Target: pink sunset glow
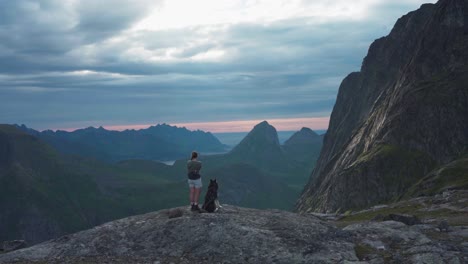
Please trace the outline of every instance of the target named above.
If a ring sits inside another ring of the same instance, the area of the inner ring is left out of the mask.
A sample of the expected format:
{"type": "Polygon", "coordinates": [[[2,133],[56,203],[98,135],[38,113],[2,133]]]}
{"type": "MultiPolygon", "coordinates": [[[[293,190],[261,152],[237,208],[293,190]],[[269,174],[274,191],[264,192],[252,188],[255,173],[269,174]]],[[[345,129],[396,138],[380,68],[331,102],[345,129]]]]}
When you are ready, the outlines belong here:
{"type": "MultiPolygon", "coordinates": [[[[248,132],[257,124],[265,120],[245,120],[241,121],[229,121],[207,122],[181,123],[170,124],[179,127],[185,127],[191,130],[201,130],[215,133],[234,132],[248,132]]],[[[330,117],[314,117],[312,118],[295,118],[273,119],[265,119],[279,131],[292,131],[299,130],[303,127],[307,127],[316,130],[326,130],[328,127],[330,117]]],[[[109,130],[118,130],[120,131],[128,129],[145,129],[152,125],[146,124],[141,124],[139,125],[119,125],[105,126],[103,127],[109,130]]]]}

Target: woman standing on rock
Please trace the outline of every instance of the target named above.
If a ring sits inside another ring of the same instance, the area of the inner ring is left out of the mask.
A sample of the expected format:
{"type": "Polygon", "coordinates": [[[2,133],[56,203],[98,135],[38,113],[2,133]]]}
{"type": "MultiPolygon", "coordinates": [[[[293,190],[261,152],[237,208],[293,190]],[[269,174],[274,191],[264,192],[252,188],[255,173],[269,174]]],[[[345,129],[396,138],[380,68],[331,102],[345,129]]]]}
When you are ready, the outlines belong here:
{"type": "Polygon", "coordinates": [[[201,176],[199,172],[201,171],[202,166],[201,162],[197,160],[198,156],[198,153],[194,151],[191,155],[191,159],[189,160],[187,164],[188,176],[188,182],[190,190],[191,211],[200,211],[200,209],[198,205],[199,198],[202,186],[201,176]]]}

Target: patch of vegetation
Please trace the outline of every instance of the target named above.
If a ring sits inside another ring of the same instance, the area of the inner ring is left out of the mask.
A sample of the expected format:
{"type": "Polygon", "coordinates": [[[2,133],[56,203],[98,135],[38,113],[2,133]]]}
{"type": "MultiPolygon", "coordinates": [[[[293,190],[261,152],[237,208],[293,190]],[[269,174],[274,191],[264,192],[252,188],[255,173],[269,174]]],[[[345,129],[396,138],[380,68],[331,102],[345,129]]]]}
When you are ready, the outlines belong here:
{"type": "Polygon", "coordinates": [[[380,258],[384,260],[384,263],[389,263],[392,259],[392,255],[390,252],[383,250],[379,250],[372,247],[366,244],[360,243],[359,243],[354,246],[354,252],[356,253],[356,257],[360,260],[358,261],[364,261],[376,258],[376,257],[380,258]]]}
{"type": "MultiPolygon", "coordinates": [[[[347,177],[351,178],[356,182],[363,192],[371,192],[374,196],[371,198],[373,202],[378,203],[394,202],[399,200],[409,187],[424,177],[425,172],[435,167],[437,163],[428,155],[420,151],[408,149],[401,146],[385,144],[380,144],[375,146],[368,151],[360,155],[352,166],[346,169],[346,173],[347,177]],[[381,191],[374,194],[369,186],[359,186],[359,183],[370,182],[375,186],[378,186],[381,191]]],[[[354,206],[348,206],[352,209],[362,209],[370,205],[361,203],[354,206]]]]}
{"type": "Polygon", "coordinates": [[[461,226],[468,225],[468,220],[466,217],[466,213],[462,211],[458,211],[445,208],[441,208],[434,210],[426,210],[426,205],[419,203],[413,203],[407,202],[409,203],[394,207],[388,207],[360,212],[345,216],[338,221],[338,225],[342,227],[351,224],[360,222],[369,221],[380,215],[385,216],[391,214],[405,214],[412,215],[416,216],[422,220],[429,219],[445,219],[452,226],[461,226]]]}
{"type": "Polygon", "coordinates": [[[376,250],[370,246],[369,245],[358,243],[360,244],[356,244],[354,248],[357,258],[361,261],[365,261],[370,259],[369,256],[374,255],[376,254],[376,250]]]}
{"type": "Polygon", "coordinates": [[[425,177],[412,186],[405,195],[405,198],[420,196],[425,195],[423,196],[433,195],[441,193],[446,190],[451,189],[468,189],[468,158],[462,158],[457,160],[446,165],[441,166],[434,170],[425,177]]]}
{"type": "Polygon", "coordinates": [[[369,221],[373,219],[377,216],[379,215],[400,214],[414,214],[417,210],[422,208],[424,206],[417,204],[419,205],[410,205],[403,207],[394,207],[396,208],[387,207],[374,210],[370,210],[362,212],[358,212],[354,214],[347,216],[345,216],[338,221],[345,222],[358,222],[369,221]]]}

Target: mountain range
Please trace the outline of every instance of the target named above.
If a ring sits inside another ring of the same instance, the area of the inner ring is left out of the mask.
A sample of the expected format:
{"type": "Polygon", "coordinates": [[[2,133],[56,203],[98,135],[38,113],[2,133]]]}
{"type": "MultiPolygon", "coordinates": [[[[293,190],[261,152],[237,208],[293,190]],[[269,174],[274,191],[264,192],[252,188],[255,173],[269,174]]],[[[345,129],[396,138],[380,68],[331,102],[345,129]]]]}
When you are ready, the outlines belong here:
{"type": "MultiPolygon", "coordinates": [[[[177,160],[173,166],[151,160],[137,159],[123,160],[112,163],[104,162],[92,156],[86,157],[61,153],[43,139],[44,135],[33,135],[34,131],[23,132],[26,128],[8,125],[0,125],[0,212],[0,241],[22,238],[32,244],[65,234],[91,227],[118,218],[186,204],[187,196],[186,171],[186,159],[177,160]]],[[[206,186],[210,178],[216,178],[220,186],[219,197],[222,203],[258,208],[274,208],[291,210],[313,167],[313,159],[307,164],[302,161],[304,157],[288,156],[287,152],[296,153],[310,152],[308,156],[317,157],[321,146],[321,136],[301,130],[296,136],[315,143],[310,145],[304,144],[298,145],[295,150],[279,145],[276,130],[265,121],[255,127],[243,141],[229,153],[214,155],[205,155],[201,152],[203,182],[206,186]]],[[[88,137],[96,140],[111,132],[101,128],[79,131],[72,135],[78,137],[82,133],[88,137]]]]}
{"type": "Polygon", "coordinates": [[[69,154],[73,154],[86,157],[92,157],[103,161],[114,162],[130,159],[142,159],[166,161],[178,159],[187,156],[191,151],[196,150],[203,152],[225,152],[227,146],[223,145],[217,138],[210,133],[198,130],[194,131],[165,124],[159,124],[145,129],[135,130],[115,131],[107,130],[102,127],[97,128],[91,127],[80,129],[70,132],[58,130],[57,131],[47,130],[40,132],[29,128],[24,125],[16,126],[25,132],[35,136],[50,144],[61,153],[69,154]]]}

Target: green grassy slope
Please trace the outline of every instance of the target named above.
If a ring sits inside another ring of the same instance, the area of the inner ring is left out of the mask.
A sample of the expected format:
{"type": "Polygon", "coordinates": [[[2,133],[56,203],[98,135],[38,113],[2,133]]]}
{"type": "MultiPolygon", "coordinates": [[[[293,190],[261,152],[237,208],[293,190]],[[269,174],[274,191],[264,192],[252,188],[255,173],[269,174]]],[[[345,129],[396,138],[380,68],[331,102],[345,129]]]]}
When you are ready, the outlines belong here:
{"type": "MultiPolygon", "coordinates": [[[[75,157],[64,157],[59,154],[51,147],[35,137],[22,132],[10,126],[0,125],[0,212],[0,240],[25,239],[30,243],[34,243],[66,233],[72,232],[93,226],[114,219],[134,214],[143,213],[164,208],[179,206],[187,202],[185,180],[172,178],[163,172],[158,173],[130,168],[125,168],[125,164],[111,165],[94,160],[75,157]]],[[[135,167],[145,168],[139,164],[135,167]]]]}
{"type": "Polygon", "coordinates": [[[434,170],[412,186],[405,195],[405,198],[423,196],[434,195],[439,194],[447,190],[464,189],[468,189],[468,157],[463,157],[448,164],[439,167],[434,170]]]}

